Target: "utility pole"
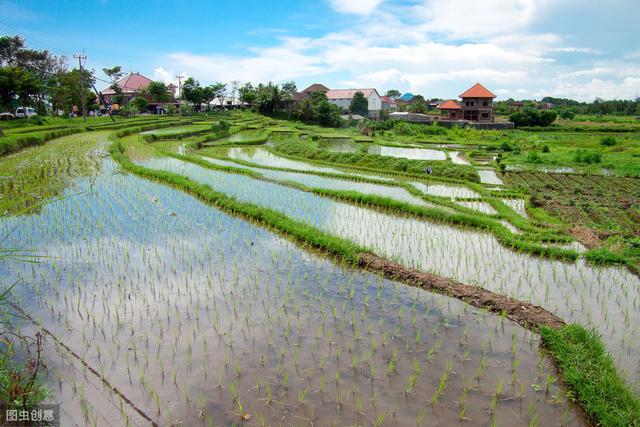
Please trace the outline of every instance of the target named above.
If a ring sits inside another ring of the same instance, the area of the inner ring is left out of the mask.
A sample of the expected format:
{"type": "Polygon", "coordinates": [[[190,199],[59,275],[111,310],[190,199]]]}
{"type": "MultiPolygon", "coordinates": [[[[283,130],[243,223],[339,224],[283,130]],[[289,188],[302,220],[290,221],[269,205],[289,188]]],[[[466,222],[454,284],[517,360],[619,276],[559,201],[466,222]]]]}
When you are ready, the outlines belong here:
{"type": "Polygon", "coordinates": [[[175,77],[177,78],[179,83],[178,88],[178,94],[179,106],[180,114],[182,114],[181,109],[182,100],[181,91],[181,83],[182,77],[183,76],[179,75],[175,77]]]}
{"type": "Polygon", "coordinates": [[[86,100],[86,95],[84,89],[84,62],[88,56],[84,55],[84,49],[82,53],[83,54],[73,55],[73,59],[78,59],[78,61],[80,72],[80,86],[82,105],[82,109],[83,119],[85,123],[87,121],[86,100]]]}

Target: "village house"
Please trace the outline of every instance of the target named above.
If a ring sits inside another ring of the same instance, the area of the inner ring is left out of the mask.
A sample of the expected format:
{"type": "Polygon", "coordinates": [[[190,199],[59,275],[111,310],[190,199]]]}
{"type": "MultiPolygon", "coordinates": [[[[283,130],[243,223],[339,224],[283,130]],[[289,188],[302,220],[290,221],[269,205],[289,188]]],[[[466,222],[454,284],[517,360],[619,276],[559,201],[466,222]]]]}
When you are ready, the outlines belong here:
{"type": "Polygon", "coordinates": [[[397,104],[395,100],[390,97],[386,96],[382,96],[381,99],[381,109],[384,111],[395,111],[397,108],[397,104]]]}
{"type": "Polygon", "coordinates": [[[382,110],[382,100],[376,89],[372,88],[365,88],[363,89],[344,89],[328,90],[325,94],[329,102],[345,110],[349,110],[350,104],[353,97],[357,92],[362,92],[367,100],[368,102],[369,118],[378,118],[381,110],[382,110]]]}
{"type": "Polygon", "coordinates": [[[463,100],[460,102],[449,100],[437,107],[448,114],[448,120],[465,120],[482,123],[491,123],[495,122],[495,114],[493,106],[493,99],[497,96],[479,83],[476,84],[460,95],[458,96],[463,100]]]}
{"type": "MultiPolygon", "coordinates": [[[[116,82],[116,85],[120,88],[123,99],[123,104],[126,104],[142,94],[144,91],[153,81],[147,77],[137,72],[126,75],[116,82]]],[[[117,95],[115,90],[113,90],[111,86],[100,92],[104,101],[108,105],[114,104],[114,97],[117,95]]],[[[176,90],[177,89],[175,85],[171,83],[166,86],[171,97],[171,102],[175,102],[176,90]]],[[[149,108],[152,112],[159,108],[162,108],[161,103],[157,103],[149,102],[149,108]]]]}
{"type": "Polygon", "coordinates": [[[295,103],[301,102],[306,99],[310,97],[313,93],[318,92],[326,93],[329,89],[329,88],[319,83],[315,83],[306,88],[302,91],[293,93],[292,97],[292,101],[295,103]]]}

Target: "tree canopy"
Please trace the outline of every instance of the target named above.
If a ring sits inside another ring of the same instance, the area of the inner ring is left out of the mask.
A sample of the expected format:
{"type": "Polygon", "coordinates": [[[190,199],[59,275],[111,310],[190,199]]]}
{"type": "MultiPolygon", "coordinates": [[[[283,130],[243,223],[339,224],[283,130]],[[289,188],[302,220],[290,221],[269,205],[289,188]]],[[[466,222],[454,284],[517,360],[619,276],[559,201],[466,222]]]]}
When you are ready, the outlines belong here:
{"type": "Polygon", "coordinates": [[[357,91],[351,100],[350,104],[349,109],[352,114],[357,114],[361,115],[365,117],[368,116],[368,101],[363,92],[357,91]]]}

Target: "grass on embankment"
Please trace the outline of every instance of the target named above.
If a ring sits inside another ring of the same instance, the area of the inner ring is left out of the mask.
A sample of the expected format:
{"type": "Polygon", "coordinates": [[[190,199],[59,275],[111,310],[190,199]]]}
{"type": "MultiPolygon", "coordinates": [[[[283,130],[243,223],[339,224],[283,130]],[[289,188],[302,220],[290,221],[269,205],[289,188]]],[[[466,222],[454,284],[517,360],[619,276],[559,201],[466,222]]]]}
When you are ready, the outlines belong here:
{"type": "Polygon", "coordinates": [[[601,339],[595,331],[589,331],[578,325],[571,324],[557,329],[542,327],[540,331],[544,344],[549,350],[557,362],[558,367],[573,397],[585,410],[588,416],[596,425],[617,427],[640,426],[640,400],[617,371],[612,358],[606,351],[601,339]]]}

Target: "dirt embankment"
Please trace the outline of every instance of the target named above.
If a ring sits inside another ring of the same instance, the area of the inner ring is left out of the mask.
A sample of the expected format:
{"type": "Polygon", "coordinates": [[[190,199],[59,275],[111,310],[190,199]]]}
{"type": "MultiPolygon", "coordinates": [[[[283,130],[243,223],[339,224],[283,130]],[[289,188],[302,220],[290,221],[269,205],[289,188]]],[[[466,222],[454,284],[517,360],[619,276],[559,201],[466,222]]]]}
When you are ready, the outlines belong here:
{"type": "Polygon", "coordinates": [[[429,273],[407,268],[372,254],[363,253],[360,259],[360,265],[368,270],[382,273],[386,278],[430,290],[462,300],[473,306],[497,313],[505,313],[506,317],[528,329],[535,330],[542,326],[557,328],[566,325],[565,321],[539,306],[517,300],[479,287],[463,284],[450,279],[443,278],[429,273]]]}

